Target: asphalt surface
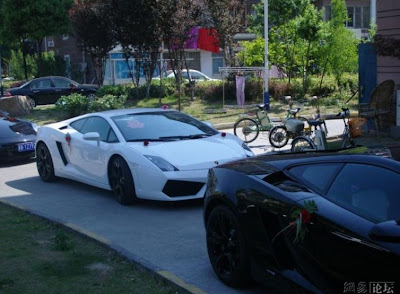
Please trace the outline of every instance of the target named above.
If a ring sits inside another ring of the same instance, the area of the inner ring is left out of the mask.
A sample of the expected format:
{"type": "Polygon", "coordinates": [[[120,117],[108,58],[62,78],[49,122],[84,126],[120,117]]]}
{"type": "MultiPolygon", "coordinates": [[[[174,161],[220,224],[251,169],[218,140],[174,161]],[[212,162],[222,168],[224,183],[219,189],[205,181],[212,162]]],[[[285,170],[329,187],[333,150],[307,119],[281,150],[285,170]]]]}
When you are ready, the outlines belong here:
{"type": "MultiPolygon", "coordinates": [[[[203,204],[198,201],[192,202],[170,203],[145,201],[136,206],[122,206],[115,201],[110,192],[68,180],[61,179],[55,183],[45,183],[40,180],[36,169],[36,165],[33,161],[21,164],[12,163],[0,165],[0,201],[13,205],[62,224],[91,237],[115,249],[136,262],[178,285],[192,293],[276,293],[256,285],[248,289],[238,290],[227,287],[217,279],[210,265],[206,249],[205,232],[202,218],[203,204]]],[[[274,151],[268,143],[267,139],[268,132],[260,133],[259,138],[249,145],[256,154],[274,151]]],[[[343,129],[343,121],[328,121],[329,136],[339,135],[343,129]]],[[[234,132],[231,128],[226,130],[226,132],[234,132]]]]}
{"type": "Polygon", "coordinates": [[[217,279],[210,265],[206,249],[205,231],[202,219],[202,202],[171,203],[143,202],[136,206],[122,206],[115,201],[110,192],[68,180],[62,179],[55,183],[45,183],[40,180],[34,162],[17,165],[13,164],[0,166],[0,201],[10,204],[65,225],[110,246],[141,265],[155,272],[192,293],[265,293],[265,289],[255,286],[249,289],[237,290],[227,287],[217,279]]]}

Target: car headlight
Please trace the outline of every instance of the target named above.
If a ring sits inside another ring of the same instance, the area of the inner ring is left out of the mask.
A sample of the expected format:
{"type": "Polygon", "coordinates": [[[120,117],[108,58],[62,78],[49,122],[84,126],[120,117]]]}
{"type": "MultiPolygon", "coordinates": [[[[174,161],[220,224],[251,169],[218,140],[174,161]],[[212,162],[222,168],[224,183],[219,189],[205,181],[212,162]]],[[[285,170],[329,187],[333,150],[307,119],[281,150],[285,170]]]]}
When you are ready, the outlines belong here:
{"type": "Polygon", "coordinates": [[[159,168],[163,171],[179,171],[177,168],[161,157],[148,155],[143,155],[159,168]]]}
{"type": "Polygon", "coordinates": [[[35,123],[31,123],[32,127],[35,131],[36,133],[38,131],[39,127],[40,126],[35,123]]]}
{"type": "Polygon", "coordinates": [[[246,150],[247,151],[252,152],[252,151],[244,142],[242,145],[242,148],[246,150]]]}

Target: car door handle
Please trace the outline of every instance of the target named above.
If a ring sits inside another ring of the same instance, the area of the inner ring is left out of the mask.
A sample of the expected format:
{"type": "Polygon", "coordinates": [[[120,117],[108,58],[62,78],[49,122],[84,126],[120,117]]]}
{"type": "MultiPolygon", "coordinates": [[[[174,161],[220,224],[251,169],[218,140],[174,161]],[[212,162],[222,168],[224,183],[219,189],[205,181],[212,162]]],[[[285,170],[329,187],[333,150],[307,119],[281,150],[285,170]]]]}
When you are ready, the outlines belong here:
{"type": "Polygon", "coordinates": [[[38,93],[40,91],[37,90],[35,91],[32,92],[34,93],[38,93]]]}
{"type": "Polygon", "coordinates": [[[57,92],[61,92],[61,89],[56,89],[55,91],[57,92]]]}

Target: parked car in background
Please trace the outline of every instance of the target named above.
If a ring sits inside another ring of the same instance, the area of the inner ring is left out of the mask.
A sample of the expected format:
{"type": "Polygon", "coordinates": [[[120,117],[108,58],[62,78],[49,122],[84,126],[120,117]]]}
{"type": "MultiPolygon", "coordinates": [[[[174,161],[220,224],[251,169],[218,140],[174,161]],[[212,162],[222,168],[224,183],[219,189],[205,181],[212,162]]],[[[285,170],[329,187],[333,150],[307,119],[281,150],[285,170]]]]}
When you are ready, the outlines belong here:
{"type": "Polygon", "coordinates": [[[19,158],[26,159],[34,156],[35,152],[35,146],[36,134],[38,127],[35,123],[11,117],[4,111],[0,110],[0,159],[1,161],[19,158]]]}
{"type": "Polygon", "coordinates": [[[398,189],[400,178],[400,163],[394,160],[374,155],[320,153],[296,154],[264,155],[217,166],[209,171],[204,208],[204,218],[209,259],[216,274],[224,283],[234,287],[245,285],[252,278],[269,286],[278,285],[284,293],[346,293],[346,285],[353,283],[360,286],[383,281],[391,289],[399,286],[400,242],[400,200],[398,189]]]}
{"type": "Polygon", "coordinates": [[[55,103],[61,96],[65,96],[74,93],[78,93],[94,99],[99,85],[89,84],[80,84],[66,77],[51,76],[33,79],[18,87],[10,88],[5,94],[5,96],[12,96],[16,95],[27,96],[30,100],[31,105],[35,107],[36,105],[51,104],[55,103]]]}
{"type": "Polygon", "coordinates": [[[38,132],[36,149],[38,172],[42,180],[48,182],[53,181],[58,177],[68,178],[101,188],[113,191],[116,200],[122,204],[134,204],[139,198],[166,201],[176,201],[203,198],[208,169],[216,165],[254,155],[246,144],[232,134],[218,132],[207,124],[179,111],[159,109],[122,109],[88,114],[41,127],[38,132]]]}
{"type": "MultiPolygon", "coordinates": [[[[188,76],[188,74],[187,70],[183,70],[182,73],[182,79],[186,81],[190,80],[189,79],[189,77],[190,74],[191,79],[195,81],[195,82],[210,81],[218,81],[218,79],[213,79],[209,77],[203,73],[199,71],[191,69],[189,69],[189,75],[188,76]]],[[[172,70],[168,70],[164,75],[163,73],[163,78],[175,78],[175,75],[173,71],[172,70]]],[[[160,79],[160,76],[156,77],[153,79],[160,79]]]]}

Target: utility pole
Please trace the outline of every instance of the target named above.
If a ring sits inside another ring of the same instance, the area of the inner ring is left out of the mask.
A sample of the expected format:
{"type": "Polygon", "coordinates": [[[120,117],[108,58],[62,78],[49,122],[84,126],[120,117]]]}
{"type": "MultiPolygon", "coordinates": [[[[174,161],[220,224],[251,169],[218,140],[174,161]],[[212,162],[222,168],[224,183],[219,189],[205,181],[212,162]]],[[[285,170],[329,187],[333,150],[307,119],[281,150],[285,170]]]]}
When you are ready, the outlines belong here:
{"type": "Polygon", "coordinates": [[[268,0],[264,0],[264,29],[265,49],[265,71],[264,76],[265,86],[263,103],[267,105],[267,109],[269,109],[269,101],[270,103],[269,94],[269,78],[268,57],[268,0]]]}

